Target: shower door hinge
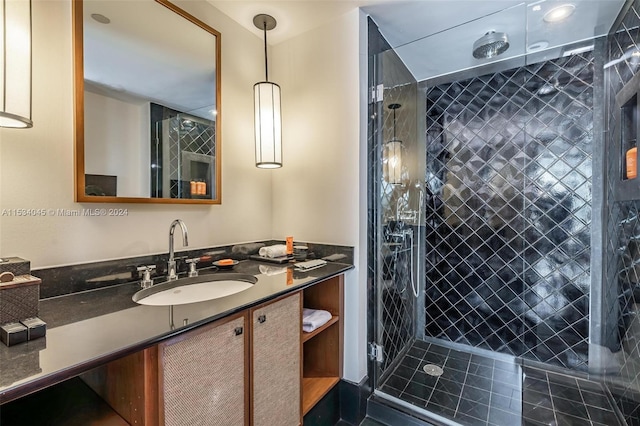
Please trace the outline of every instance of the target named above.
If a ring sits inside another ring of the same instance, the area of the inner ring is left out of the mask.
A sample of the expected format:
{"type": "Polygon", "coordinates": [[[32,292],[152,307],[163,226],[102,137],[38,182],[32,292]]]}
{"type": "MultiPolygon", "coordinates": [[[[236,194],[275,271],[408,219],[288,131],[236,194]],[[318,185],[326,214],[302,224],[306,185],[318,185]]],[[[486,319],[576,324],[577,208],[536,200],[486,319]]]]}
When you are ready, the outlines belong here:
{"type": "Polygon", "coordinates": [[[371,92],[372,97],[371,101],[374,102],[379,102],[383,100],[384,92],[384,86],[383,84],[379,84],[374,88],[372,90],[372,94],[371,92]]]}
{"type": "Polygon", "coordinates": [[[369,359],[375,361],[379,362],[383,362],[384,358],[383,351],[383,347],[375,343],[370,342],[369,345],[369,359]]]}

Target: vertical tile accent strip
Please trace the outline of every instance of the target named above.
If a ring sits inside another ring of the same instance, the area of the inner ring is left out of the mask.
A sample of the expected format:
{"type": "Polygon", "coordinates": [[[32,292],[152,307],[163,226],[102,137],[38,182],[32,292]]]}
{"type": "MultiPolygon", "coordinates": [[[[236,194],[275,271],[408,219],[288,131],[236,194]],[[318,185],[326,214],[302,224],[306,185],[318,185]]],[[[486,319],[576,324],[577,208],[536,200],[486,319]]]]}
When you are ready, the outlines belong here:
{"type": "MultiPolygon", "coordinates": [[[[615,182],[619,177],[614,172],[620,153],[606,152],[606,188],[604,216],[605,230],[605,245],[604,276],[602,300],[603,312],[603,338],[600,346],[603,356],[602,371],[608,374],[607,378],[611,392],[620,411],[629,425],[640,425],[640,319],[636,303],[640,278],[640,217],[640,200],[617,202],[613,199],[615,182]],[[613,368],[605,363],[613,358],[619,364],[613,368]]],[[[607,147],[613,144],[613,136],[616,132],[615,108],[615,96],[622,88],[640,69],[640,61],[634,53],[640,48],[640,1],[636,0],[628,4],[607,37],[607,57],[608,65],[605,71],[605,143],[607,147]]]]}

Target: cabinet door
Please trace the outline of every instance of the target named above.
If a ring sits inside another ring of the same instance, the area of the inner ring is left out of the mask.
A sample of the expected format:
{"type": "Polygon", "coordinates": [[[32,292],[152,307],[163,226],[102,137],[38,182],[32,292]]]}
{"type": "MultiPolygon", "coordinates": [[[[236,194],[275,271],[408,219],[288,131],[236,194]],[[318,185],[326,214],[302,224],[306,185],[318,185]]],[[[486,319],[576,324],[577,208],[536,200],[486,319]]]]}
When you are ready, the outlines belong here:
{"type": "Polygon", "coordinates": [[[248,424],[246,393],[246,361],[245,354],[247,333],[245,329],[245,315],[229,318],[187,333],[159,346],[159,379],[161,390],[160,395],[161,423],[170,426],[184,425],[189,426],[207,426],[216,425],[240,426],[248,424]]]}
{"type": "Polygon", "coordinates": [[[252,370],[253,388],[253,425],[258,426],[295,426],[301,424],[301,396],[300,392],[301,378],[301,307],[300,294],[296,293],[278,301],[253,309],[251,314],[252,322],[252,346],[253,366],[252,370]]]}

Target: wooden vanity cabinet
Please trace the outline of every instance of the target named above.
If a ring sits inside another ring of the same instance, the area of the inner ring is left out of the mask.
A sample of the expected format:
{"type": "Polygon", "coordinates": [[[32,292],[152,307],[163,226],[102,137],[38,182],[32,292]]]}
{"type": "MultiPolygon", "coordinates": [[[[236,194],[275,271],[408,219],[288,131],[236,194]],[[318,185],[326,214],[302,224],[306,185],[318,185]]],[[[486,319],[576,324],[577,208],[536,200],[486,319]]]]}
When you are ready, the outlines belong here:
{"type": "Polygon", "coordinates": [[[227,425],[232,426],[249,425],[249,407],[248,398],[249,380],[248,369],[249,338],[246,312],[201,327],[173,338],[158,345],[159,411],[159,424],[168,426],[189,425],[227,425]]]}
{"type": "Polygon", "coordinates": [[[251,414],[253,426],[295,426],[301,424],[301,340],[300,336],[301,324],[301,296],[299,292],[251,309],[251,335],[252,339],[251,352],[252,404],[251,414]]]}
{"type": "Polygon", "coordinates": [[[162,425],[296,426],[302,424],[304,415],[336,385],[342,376],[343,332],[343,275],[324,280],[307,288],[178,335],[159,344],[109,363],[83,374],[81,378],[130,424],[151,426],[162,425]],[[302,332],[302,307],[328,310],[333,316],[329,322],[311,333],[302,332]]]}
{"type": "Polygon", "coordinates": [[[301,343],[300,339],[301,315],[300,292],[266,303],[234,317],[224,319],[181,335],[158,345],[158,363],[160,424],[168,426],[181,425],[217,425],[296,426],[301,424],[300,395],[301,361],[301,343]]]}
{"type": "Polygon", "coordinates": [[[237,314],[211,323],[169,339],[155,346],[108,363],[81,375],[82,379],[125,420],[131,425],[203,426],[216,425],[241,426],[250,424],[249,409],[249,346],[248,311],[237,314]]]}
{"type": "MultiPolygon", "coordinates": [[[[140,425],[149,426],[158,424],[158,409],[157,402],[158,392],[157,347],[155,346],[134,353],[88,371],[80,375],[81,379],[98,395],[121,417],[130,425],[140,425]]],[[[76,424],[71,420],[69,424],[76,424]]],[[[95,424],[104,424],[99,422],[95,424]]]]}

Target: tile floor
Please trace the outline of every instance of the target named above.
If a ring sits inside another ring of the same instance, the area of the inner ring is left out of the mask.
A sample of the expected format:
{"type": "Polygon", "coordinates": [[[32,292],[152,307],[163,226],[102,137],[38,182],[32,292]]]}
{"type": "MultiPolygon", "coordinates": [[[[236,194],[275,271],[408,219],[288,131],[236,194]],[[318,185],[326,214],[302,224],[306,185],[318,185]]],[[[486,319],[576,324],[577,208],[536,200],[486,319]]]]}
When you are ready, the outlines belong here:
{"type": "Polygon", "coordinates": [[[574,378],[533,368],[520,366],[516,362],[471,354],[420,341],[416,341],[380,388],[382,392],[463,425],[510,426],[520,425],[529,426],[551,425],[556,426],[614,426],[623,424],[618,418],[604,390],[599,383],[574,378]],[[443,374],[437,377],[424,373],[424,364],[433,364],[443,368],[443,374]]]}

